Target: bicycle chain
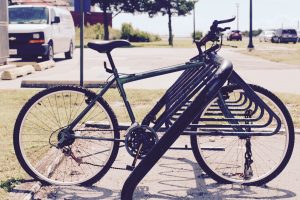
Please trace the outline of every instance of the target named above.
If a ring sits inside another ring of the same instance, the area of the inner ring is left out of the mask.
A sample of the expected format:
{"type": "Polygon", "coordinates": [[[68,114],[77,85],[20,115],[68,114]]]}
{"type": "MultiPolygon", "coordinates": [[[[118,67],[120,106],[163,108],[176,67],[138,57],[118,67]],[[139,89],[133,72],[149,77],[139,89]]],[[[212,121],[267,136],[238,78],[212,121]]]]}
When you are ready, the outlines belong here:
{"type": "MultiPolygon", "coordinates": [[[[245,156],[244,173],[244,179],[247,180],[251,179],[251,178],[253,175],[253,171],[251,165],[253,162],[252,157],[251,142],[251,138],[249,137],[247,138],[246,139],[246,149],[245,156]]],[[[251,118],[252,116],[252,112],[254,112],[250,109],[245,112],[245,118],[251,118]]],[[[249,132],[251,131],[251,127],[249,127],[245,129],[247,130],[245,131],[249,132]]],[[[249,124],[248,120],[247,122],[246,120],[245,124],[249,124]]]]}

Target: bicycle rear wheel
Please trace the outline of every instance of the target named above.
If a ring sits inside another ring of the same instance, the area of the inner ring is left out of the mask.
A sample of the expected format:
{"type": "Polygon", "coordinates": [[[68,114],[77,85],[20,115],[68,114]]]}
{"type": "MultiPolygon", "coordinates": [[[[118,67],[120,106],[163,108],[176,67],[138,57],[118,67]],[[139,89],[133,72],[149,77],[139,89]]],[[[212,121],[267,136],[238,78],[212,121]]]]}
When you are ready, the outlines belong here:
{"type": "MultiPolygon", "coordinates": [[[[249,85],[256,93],[273,111],[280,119],[281,125],[279,133],[271,136],[252,136],[248,137],[230,136],[215,136],[209,135],[191,136],[191,143],[194,155],[198,163],[209,176],[218,182],[223,183],[237,183],[247,185],[262,185],[270,181],[280,174],[287,164],[291,156],[294,145],[294,126],[290,114],[282,102],[273,94],[269,91],[261,87],[254,85],[249,85]],[[249,171],[249,163],[251,167],[249,171]],[[247,166],[247,172],[245,170],[247,166]]],[[[226,106],[239,105],[232,109],[232,114],[238,118],[245,118],[245,112],[255,109],[253,103],[251,106],[248,99],[243,96],[244,92],[237,86],[226,86],[222,88],[222,96],[226,98],[226,106]]],[[[220,124],[225,125],[230,123],[219,119],[225,119],[224,113],[220,114],[220,108],[217,104],[218,98],[217,96],[206,108],[197,123],[204,125],[220,124]],[[207,120],[212,118],[217,119],[218,122],[207,120]]],[[[259,124],[267,123],[268,117],[261,117],[259,124]]],[[[267,130],[271,129],[275,127],[275,123],[272,121],[267,130]]],[[[218,128],[211,127],[210,132],[219,131],[218,128]]],[[[254,127],[249,131],[255,131],[254,127]]],[[[258,117],[254,114],[253,118],[258,117]]]]}
{"type": "MultiPolygon", "coordinates": [[[[75,184],[90,185],[102,178],[109,169],[114,161],[117,155],[119,147],[119,142],[102,140],[74,139],[62,148],[57,148],[57,144],[61,137],[62,132],[82,111],[96,95],[92,92],[83,88],[70,86],[60,86],[41,91],[30,99],[23,107],[16,121],[14,132],[14,147],[16,155],[21,165],[26,172],[33,177],[42,181],[43,183],[61,185],[70,185],[75,184]]],[[[118,123],[115,115],[104,99],[99,98],[92,108],[74,128],[71,134],[76,136],[99,137],[106,139],[119,139],[118,123]]]]}

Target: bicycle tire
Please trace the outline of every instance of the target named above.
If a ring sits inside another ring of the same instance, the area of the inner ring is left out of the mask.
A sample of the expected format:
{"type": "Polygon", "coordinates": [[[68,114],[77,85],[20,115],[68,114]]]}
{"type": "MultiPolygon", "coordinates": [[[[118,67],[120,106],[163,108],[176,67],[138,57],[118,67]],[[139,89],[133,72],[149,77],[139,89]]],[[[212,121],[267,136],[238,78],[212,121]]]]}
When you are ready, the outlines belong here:
{"type": "MultiPolygon", "coordinates": [[[[210,156],[205,151],[201,149],[201,140],[206,139],[207,136],[197,136],[193,135],[190,137],[191,141],[192,150],[195,157],[199,165],[204,171],[208,175],[213,179],[219,183],[229,184],[236,183],[246,185],[257,185],[255,186],[263,185],[267,183],[272,180],[279,175],[288,163],[291,157],[294,146],[295,135],[294,134],[294,128],[293,124],[292,119],[287,109],[280,99],[275,95],[269,91],[259,86],[255,85],[249,85],[256,93],[270,101],[275,105],[281,115],[285,127],[287,131],[287,136],[285,150],[282,155],[281,160],[270,170],[273,170],[260,177],[249,180],[239,180],[233,179],[225,173],[225,168],[223,173],[219,163],[219,167],[213,167],[214,163],[220,162],[218,161],[208,161],[210,156]]],[[[229,86],[222,87],[222,92],[228,92],[240,90],[239,86],[233,85],[229,86]]],[[[235,157],[232,157],[232,163],[231,161],[232,169],[235,168],[236,172],[239,165],[233,163],[235,157]]],[[[265,159],[266,164],[270,163],[270,158],[265,159]],[[269,159],[269,162],[266,161],[269,159]]],[[[255,159],[263,159],[257,155],[255,159]]],[[[217,138],[212,138],[211,142],[216,142],[213,140],[217,138]]],[[[224,142],[226,135],[224,138],[220,137],[224,142]]],[[[206,111],[202,112],[202,117],[203,116],[206,111]]],[[[264,145],[273,145],[269,143],[265,144],[264,145]]],[[[209,104],[205,110],[207,110],[210,105],[209,104]]],[[[256,154],[260,153],[254,152],[253,155],[256,154]]],[[[265,136],[268,137],[275,137],[273,136],[265,136]]],[[[269,147],[274,149],[276,147],[269,147]]],[[[263,137],[262,135],[257,137],[263,137]]],[[[237,149],[237,155],[239,152],[237,149]]],[[[222,159],[225,160],[224,156],[222,159]]],[[[258,171],[257,169],[257,174],[259,174],[258,171]]],[[[267,149],[266,146],[263,147],[267,149]]]]}
{"type": "MultiPolygon", "coordinates": [[[[59,149],[48,146],[42,139],[47,138],[42,133],[48,134],[49,138],[49,146],[52,139],[55,140],[53,133],[48,133],[46,124],[52,128],[55,126],[61,126],[60,129],[56,129],[55,135],[63,126],[63,110],[59,108],[64,104],[66,119],[70,121],[76,117],[80,110],[87,106],[87,101],[95,98],[97,94],[84,88],[73,86],[59,86],[47,89],[40,92],[33,96],[22,108],[18,116],[15,124],[13,138],[14,149],[18,160],[22,167],[29,175],[45,184],[64,185],[79,185],[88,186],[93,184],[102,178],[110,168],[115,160],[119,149],[119,142],[113,142],[109,143],[104,141],[95,141],[79,140],[75,139],[74,143],[69,148],[71,149],[68,155],[64,153],[59,149]],[[37,161],[30,159],[38,150],[48,158],[41,158],[37,161]],[[39,141],[36,146],[40,145],[41,143],[46,145],[45,149],[35,147],[35,140],[39,141]],[[85,169],[90,169],[91,175],[84,177],[85,169]],[[100,161],[104,155],[104,163],[100,165],[94,164],[100,161]],[[53,161],[47,166],[47,161],[53,157],[53,161]],[[54,107],[54,102],[56,102],[57,113],[55,113],[54,107]],[[34,119],[36,125],[28,123],[34,119]],[[70,108],[68,113],[68,105],[66,106],[68,99],[70,108]],[[49,116],[45,118],[46,112],[49,111],[49,116]],[[45,124],[44,129],[38,127],[45,124]],[[28,150],[36,148],[36,152],[28,150]],[[96,154],[101,148],[102,153],[96,154]],[[41,106],[48,107],[48,111],[41,106]],[[36,119],[30,116],[37,115],[36,119]],[[44,172],[51,170],[56,172],[44,172]],[[75,153],[79,155],[76,159],[75,153]],[[64,173],[61,166],[64,166],[64,173]],[[64,176],[64,180],[61,180],[62,176],[64,176]],[[45,102],[48,98],[49,103],[45,102]],[[61,152],[54,153],[56,150],[61,152]],[[30,133],[34,133],[31,137],[30,133]],[[79,179],[75,180],[76,176],[79,179]],[[26,140],[28,138],[28,145],[26,140]],[[109,150],[102,150],[107,148],[109,150]],[[26,136],[27,132],[29,137],[26,136]],[[78,166],[72,164],[78,164],[78,166]],[[40,168],[46,168],[41,170],[40,168]],[[75,157],[74,159],[71,154],[75,157]]],[[[120,135],[118,128],[118,122],[114,113],[108,104],[103,98],[99,98],[89,113],[85,115],[87,121],[89,115],[96,111],[89,119],[97,119],[105,116],[111,129],[106,130],[115,139],[119,139],[120,135]],[[98,112],[101,109],[103,109],[103,114],[98,112]]],[[[80,123],[82,124],[77,128],[80,134],[85,134],[85,131],[89,134],[102,134],[103,130],[87,127],[88,123],[95,123],[90,121],[80,123]],[[87,128],[83,131],[82,127],[87,128]]]]}

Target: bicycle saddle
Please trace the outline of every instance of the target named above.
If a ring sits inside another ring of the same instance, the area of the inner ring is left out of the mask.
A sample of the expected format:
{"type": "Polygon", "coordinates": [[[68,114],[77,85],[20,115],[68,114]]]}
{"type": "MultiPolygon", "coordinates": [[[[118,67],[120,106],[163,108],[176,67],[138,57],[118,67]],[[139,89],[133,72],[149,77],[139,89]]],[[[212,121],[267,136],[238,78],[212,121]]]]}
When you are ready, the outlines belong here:
{"type": "Polygon", "coordinates": [[[111,51],[116,48],[128,46],[132,46],[131,45],[127,40],[116,40],[112,41],[96,41],[90,42],[86,45],[90,48],[99,52],[100,53],[106,53],[111,51]]]}

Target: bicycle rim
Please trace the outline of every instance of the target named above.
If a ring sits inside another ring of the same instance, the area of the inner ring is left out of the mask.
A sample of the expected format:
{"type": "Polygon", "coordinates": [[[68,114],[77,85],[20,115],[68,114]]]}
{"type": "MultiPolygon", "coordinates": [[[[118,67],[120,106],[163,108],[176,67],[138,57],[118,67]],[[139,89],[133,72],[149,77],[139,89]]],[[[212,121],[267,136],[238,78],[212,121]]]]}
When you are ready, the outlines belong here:
{"type": "MultiPolygon", "coordinates": [[[[60,90],[47,93],[38,98],[35,102],[29,103],[25,109],[24,115],[20,122],[20,126],[18,134],[18,143],[22,157],[21,161],[25,163],[25,168],[29,169],[29,174],[33,175],[41,180],[51,184],[64,185],[80,184],[89,182],[101,173],[106,173],[107,169],[114,159],[117,153],[114,142],[109,141],[76,139],[72,144],[68,145],[63,149],[57,149],[54,145],[59,141],[59,132],[70,124],[87,105],[91,97],[82,90],[60,90]]],[[[104,107],[101,102],[97,101],[93,107],[73,129],[73,134],[80,136],[88,136],[115,139],[115,131],[111,116],[104,107]],[[104,124],[105,128],[99,126],[99,124],[104,124]]]]}
{"type": "MultiPolygon", "coordinates": [[[[269,91],[268,91],[256,86],[252,86],[252,89],[254,89],[263,101],[268,104],[271,109],[279,116],[282,123],[282,126],[279,133],[272,136],[252,136],[250,137],[252,153],[252,158],[253,162],[251,166],[253,173],[252,177],[245,177],[245,166],[246,140],[233,136],[198,136],[194,143],[193,147],[194,154],[198,162],[208,174],[218,182],[229,183],[237,183],[249,185],[261,185],[275,178],[283,169],[286,165],[291,155],[293,147],[294,139],[292,122],[285,108],[279,101],[279,99],[274,99],[269,91]]],[[[210,103],[202,115],[203,118],[208,117],[213,114],[211,110],[217,99],[216,99],[210,103]]],[[[236,102],[242,90],[235,89],[230,95],[229,101],[236,102]]],[[[264,123],[267,119],[263,117],[260,121],[260,123],[264,123]]],[[[269,126],[270,129],[275,124],[269,126]]],[[[251,130],[255,132],[255,128],[251,130]]]]}

